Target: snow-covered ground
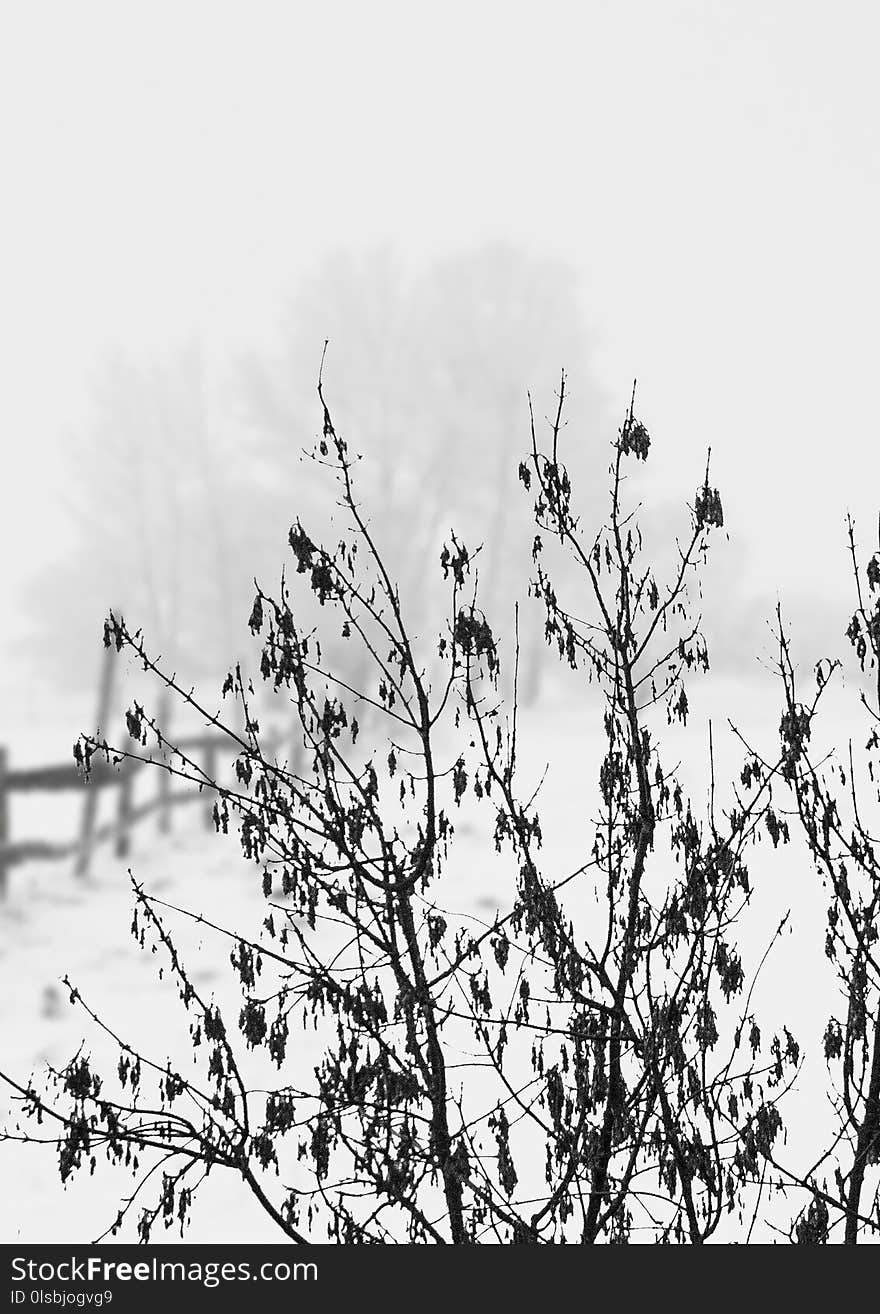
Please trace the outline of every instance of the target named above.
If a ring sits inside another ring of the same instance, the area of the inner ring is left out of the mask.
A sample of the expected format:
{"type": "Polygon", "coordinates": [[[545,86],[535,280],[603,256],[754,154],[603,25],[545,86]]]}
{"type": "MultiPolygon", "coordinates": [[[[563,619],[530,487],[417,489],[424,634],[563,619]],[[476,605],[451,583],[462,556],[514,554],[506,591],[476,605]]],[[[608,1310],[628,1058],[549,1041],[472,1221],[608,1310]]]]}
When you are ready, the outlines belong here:
{"type": "MultiPolygon", "coordinates": [[[[184,1062],[189,1037],[174,987],[157,979],[157,960],[137,947],[130,936],[131,900],[127,868],[156,895],[254,933],[265,913],[258,872],[242,859],[234,838],[215,836],[202,828],[200,807],[178,811],[172,836],[158,837],[153,818],[138,827],[130,855],[121,861],[105,846],[96,858],[89,882],[76,882],[69,862],[24,865],[13,870],[8,900],[0,909],[0,1066],[18,1078],[67,1060],[83,1041],[93,1050],[94,1033],[82,1011],[70,1007],[60,980],[66,973],[110,1026],[137,1041],[157,1058],[184,1062]]],[[[791,930],[771,958],[754,1004],[769,1030],[785,1022],[803,1043],[814,1046],[836,1001],[822,954],[823,902],[811,869],[800,847],[774,852],[767,841],[753,852],[751,868],[757,894],[741,936],[746,967],[756,964],[783,912],[792,909],[791,930]]],[[[571,696],[557,693],[549,704],[522,718],[524,779],[536,784],[546,760],[552,764],[541,796],[545,871],[559,876],[581,864],[589,847],[589,821],[595,810],[599,743],[571,685],[571,696]]],[[[51,1150],[0,1144],[0,1239],[30,1242],[89,1241],[108,1227],[131,1179],[100,1164],[93,1179],[83,1173],[62,1189],[51,1150]]],[[[459,910],[491,920],[495,909],[510,906],[513,876],[511,864],[493,854],[491,812],[461,814],[447,895],[459,910]]],[[[277,1240],[274,1227],[231,1179],[218,1176],[197,1202],[186,1241],[277,1240]]],[[[726,713],[763,726],[768,748],[777,721],[749,688],[717,688],[713,694],[716,751],[720,763],[741,759],[725,725],[726,713]]],[[[233,989],[227,946],[184,925],[181,930],[196,984],[207,994],[233,989]]],[[[824,1118],[823,1070],[814,1057],[788,1107],[793,1143],[814,1143],[818,1119],[824,1118]]],[[[41,814],[32,808],[25,826],[16,807],[14,834],[69,835],[76,811],[43,799],[41,814]]],[[[705,763],[691,742],[688,773],[705,790],[705,763]]],[[[710,709],[694,684],[692,734],[710,709]]],[[[672,766],[677,735],[665,756],[672,766]]],[[[40,758],[22,749],[16,760],[40,758]]]]}

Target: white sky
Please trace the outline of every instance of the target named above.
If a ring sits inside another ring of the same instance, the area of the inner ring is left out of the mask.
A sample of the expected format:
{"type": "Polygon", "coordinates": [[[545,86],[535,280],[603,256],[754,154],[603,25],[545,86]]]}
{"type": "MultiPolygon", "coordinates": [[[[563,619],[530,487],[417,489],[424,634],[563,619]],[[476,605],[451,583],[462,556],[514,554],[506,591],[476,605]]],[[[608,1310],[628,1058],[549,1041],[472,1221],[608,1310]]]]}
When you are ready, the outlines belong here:
{"type": "Polygon", "coordinates": [[[601,378],[624,406],[635,373],[646,420],[669,463],[655,477],[690,491],[708,441],[732,527],[747,534],[757,572],[762,546],[776,549],[766,574],[774,580],[840,575],[843,511],[877,514],[880,486],[874,379],[880,343],[880,155],[878,151],[880,10],[869,2],[582,0],[578,3],[285,3],[42,3],[4,6],[0,23],[0,351],[0,427],[4,475],[0,541],[5,567],[3,632],[8,635],[27,574],[24,557],[63,551],[55,526],[64,477],[63,432],[82,415],[90,371],[110,344],[160,348],[197,330],[218,346],[269,333],[280,289],[331,245],[389,238],[416,258],[491,234],[566,257],[582,271],[601,378]]]}

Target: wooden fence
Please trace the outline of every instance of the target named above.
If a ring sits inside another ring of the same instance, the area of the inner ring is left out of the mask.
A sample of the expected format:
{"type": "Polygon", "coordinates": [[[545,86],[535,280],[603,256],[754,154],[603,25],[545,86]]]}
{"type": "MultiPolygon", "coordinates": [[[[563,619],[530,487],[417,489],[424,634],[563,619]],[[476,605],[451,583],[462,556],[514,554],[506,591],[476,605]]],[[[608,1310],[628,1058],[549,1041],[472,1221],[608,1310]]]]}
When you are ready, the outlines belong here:
{"type": "MultiPolygon", "coordinates": [[[[94,848],[103,842],[113,840],[117,856],[124,857],[129,850],[131,830],[143,819],[156,814],[160,833],[167,834],[171,829],[173,808],[201,800],[205,827],[213,827],[213,790],[190,785],[183,789],[172,790],[173,778],[160,759],[149,762],[125,760],[118,768],[95,760],[87,782],[71,759],[68,764],[12,770],[8,750],[0,746],[0,898],[6,894],[9,868],[24,861],[75,858],[75,875],[86,879],[94,848]],[[12,840],[12,798],[16,793],[54,793],[80,790],[83,800],[79,837],[71,842],[61,843],[37,839],[12,840]],[[109,788],[116,791],[115,818],[98,826],[98,796],[109,788]],[[151,768],[156,775],[156,792],[151,798],[137,802],[135,796],[136,778],[151,768]]],[[[222,745],[229,749],[229,740],[216,732],[182,739],[173,746],[194,759],[197,754],[208,781],[216,780],[217,757],[222,745]]]]}
{"type": "MultiPolygon", "coordinates": [[[[159,718],[170,753],[179,750],[202,768],[207,782],[201,789],[196,781],[174,790],[175,778],[158,757],[145,761],[125,759],[117,768],[95,757],[87,782],[72,759],[63,765],[12,769],[7,748],[0,746],[0,900],[6,895],[10,867],[27,861],[74,858],[74,872],[81,880],[87,878],[93,851],[98,844],[113,841],[117,856],[124,857],[129,850],[131,830],[143,819],[156,814],[160,834],[170,833],[173,808],[185,804],[202,801],[204,826],[212,829],[215,792],[209,785],[217,780],[218,757],[222,749],[232,752],[235,741],[215,729],[168,742],[169,708],[167,698],[160,700],[159,718]],[[65,791],[81,791],[82,807],[78,837],[66,844],[38,839],[12,840],[12,797],[18,793],[56,793],[65,791]],[[150,769],[156,774],[156,792],[151,798],[137,802],[135,796],[135,779],[150,769]],[[106,789],[116,790],[115,818],[98,825],[99,798],[106,789]]],[[[95,724],[100,728],[108,725],[116,676],[116,653],[113,644],[104,647],[100,670],[95,724]]],[[[287,738],[282,731],[262,735],[261,750],[270,753],[282,748],[287,738]]],[[[289,742],[292,763],[299,763],[303,743],[293,727],[289,742]]]]}

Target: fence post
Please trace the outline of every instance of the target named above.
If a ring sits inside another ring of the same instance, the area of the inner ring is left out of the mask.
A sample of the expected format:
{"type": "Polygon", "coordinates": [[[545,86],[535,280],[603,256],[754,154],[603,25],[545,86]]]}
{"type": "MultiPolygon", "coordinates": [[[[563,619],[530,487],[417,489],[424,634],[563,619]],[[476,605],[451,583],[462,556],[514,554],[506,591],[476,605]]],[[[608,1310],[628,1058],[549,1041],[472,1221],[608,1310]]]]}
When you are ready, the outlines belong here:
{"type": "MultiPolygon", "coordinates": [[[[93,845],[93,835],[97,810],[98,796],[98,787],[88,782],[86,786],[80,832],[79,850],[74,871],[75,876],[83,879],[87,878],[90,864],[93,845]]],[[[106,739],[106,728],[110,710],[113,683],[115,650],[112,643],[104,648],[100,675],[96,733],[104,733],[106,739]]]]}
{"type": "Polygon", "coordinates": [[[7,890],[7,864],[4,849],[10,842],[9,823],[10,810],[8,801],[9,793],[6,787],[6,777],[8,766],[8,755],[6,747],[0,747],[0,899],[6,898],[7,890]]]}
{"type": "MultiPolygon", "coordinates": [[[[208,738],[205,743],[204,774],[212,784],[216,784],[216,775],[217,763],[216,746],[212,738],[208,738]]],[[[203,806],[203,822],[206,829],[214,829],[213,812],[215,791],[206,785],[204,789],[205,799],[203,806]]]]}
{"type": "Polygon", "coordinates": [[[158,766],[158,818],[157,827],[160,834],[168,835],[172,828],[172,812],[170,799],[172,776],[169,769],[172,757],[168,741],[170,717],[170,700],[167,688],[163,688],[159,698],[157,720],[163,739],[162,753],[166,764],[158,766]]]}
{"type": "Polygon", "coordinates": [[[129,853],[130,841],[129,834],[133,792],[133,772],[126,763],[122,768],[119,786],[119,795],[117,813],[117,824],[119,828],[116,837],[115,852],[117,857],[124,857],[129,853]]]}
{"type": "Polygon", "coordinates": [[[171,818],[170,791],[171,777],[169,771],[161,764],[158,768],[158,830],[160,834],[165,835],[169,834],[171,830],[171,818]]]}

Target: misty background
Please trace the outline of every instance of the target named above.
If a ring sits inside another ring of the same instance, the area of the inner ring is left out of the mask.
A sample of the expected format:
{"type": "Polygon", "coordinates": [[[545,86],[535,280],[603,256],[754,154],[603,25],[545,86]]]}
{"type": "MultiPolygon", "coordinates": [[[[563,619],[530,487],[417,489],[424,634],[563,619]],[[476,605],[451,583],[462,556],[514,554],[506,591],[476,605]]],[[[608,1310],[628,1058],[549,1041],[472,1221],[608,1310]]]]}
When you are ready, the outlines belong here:
{"type": "MultiPolygon", "coordinates": [[[[567,718],[574,689],[551,652],[542,663],[541,610],[525,597],[533,524],[515,472],[529,445],[529,393],[542,426],[565,368],[570,395],[563,451],[587,523],[604,515],[609,447],[638,377],[637,410],[653,437],[652,459],[636,486],[646,531],[668,546],[703,475],[708,446],[726,517],[706,574],[704,617],[717,684],[696,710],[721,722],[739,709],[769,736],[779,722],[768,624],[781,598],[805,666],[841,648],[852,605],[843,516],[851,510],[864,549],[876,542],[880,462],[872,383],[880,346],[880,165],[875,64],[880,18],[869,3],[701,3],[391,4],[39,4],[7,9],[0,25],[0,104],[4,202],[0,246],[0,431],[4,456],[0,646],[0,740],[15,763],[60,762],[96,716],[103,616],[116,606],[211,704],[228,665],[243,656],[254,576],[271,592],[286,559],[286,532],[297,515],[320,535],[332,508],[325,483],[300,458],[322,424],[315,384],[326,338],[325,392],[339,430],[363,457],[358,484],[421,637],[430,644],[443,619],[437,557],[449,529],[479,544],[481,603],[502,635],[520,602],[527,700],[567,718]]],[[[15,868],[13,893],[34,976],[21,982],[21,956],[0,958],[6,993],[48,1027],[45,991],[56,976],[50,914],[68,873],[34,865],[15,868]],[[40,925],[25,909],[33,889],[40,925]]],[[[51,800],[14,814],[12,835],[58,834],[76,823],[51,800]]],[[[562,798],[559,817],[583,816],[562,798]]]]}

